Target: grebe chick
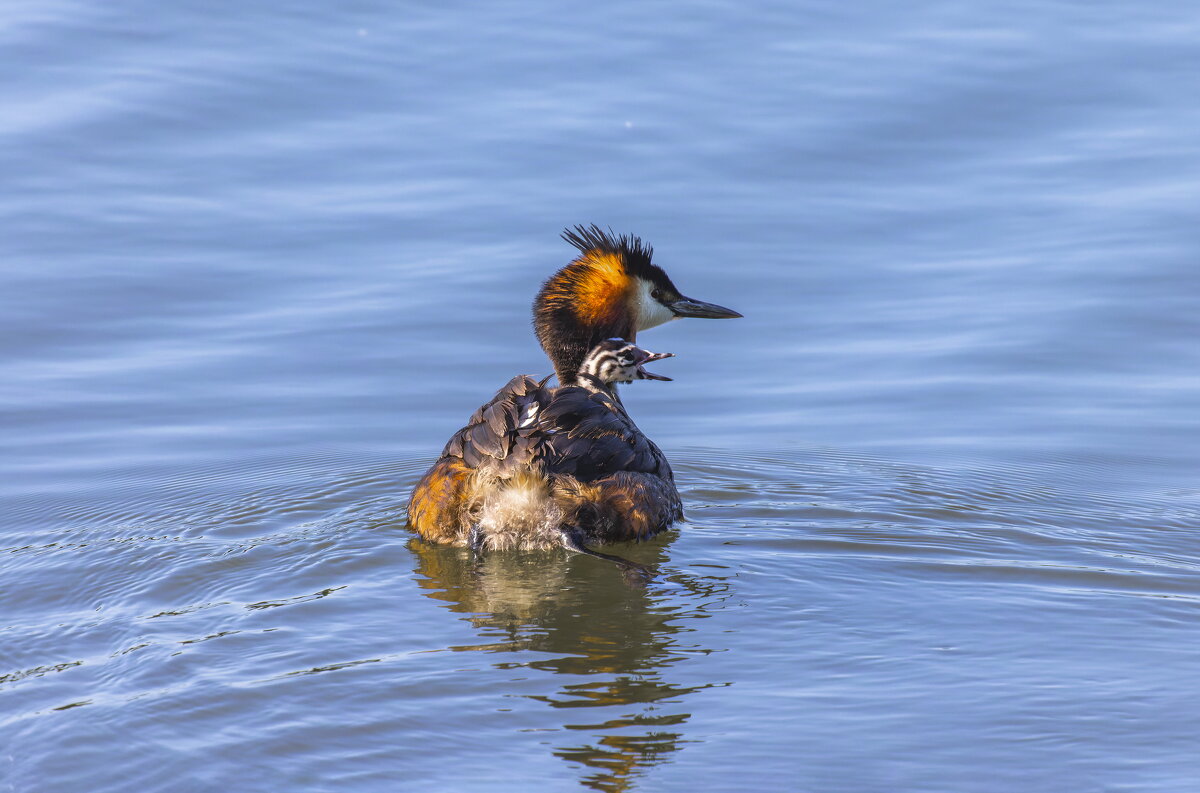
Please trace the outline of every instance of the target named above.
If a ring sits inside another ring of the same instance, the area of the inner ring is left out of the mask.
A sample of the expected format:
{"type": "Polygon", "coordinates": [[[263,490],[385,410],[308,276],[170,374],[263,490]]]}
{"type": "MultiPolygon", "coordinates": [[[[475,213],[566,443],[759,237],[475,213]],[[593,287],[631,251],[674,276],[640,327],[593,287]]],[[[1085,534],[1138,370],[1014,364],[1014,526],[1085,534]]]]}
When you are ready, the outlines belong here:
{"type": "Polygon", "coordinates": [[[576,376],[575,385],[593,391],[602,389],[610,392],[614,384],[629,384],[638,379],[671,381],[672,378],[646,371],[643,367],[646,363],[675,356],[673,353],[651,353],[624,339],[612,338],[599,343],[584,359],[576,376]]]}
{"type": "Polygon", "coordinates": [[[662,269],[651,263],[651,249],[635,237],[616,237],[596,227],[576,227],[562,236],[579,250],[578,256],[546,281],[534,302],[534,325],[540,342],[553,363],[560,387],[554,388],[523,374],[515,377],[473,415],[466,426],[452,436],[441,455],[414,488],[407,509],[409,524],[425,541],[485,549],[561,547],[623,561],[588,550],[584,544],[648,539],[684,516],[670,465],[658,447],[636,427],[617,395],[617,385],[640,379],[670,379],[646,371],[643,364],[669,356],[647,352],[635,345],[637,332],[679,317],[724,318],[741,317],[736,311],[682,296],[662,269]]]}

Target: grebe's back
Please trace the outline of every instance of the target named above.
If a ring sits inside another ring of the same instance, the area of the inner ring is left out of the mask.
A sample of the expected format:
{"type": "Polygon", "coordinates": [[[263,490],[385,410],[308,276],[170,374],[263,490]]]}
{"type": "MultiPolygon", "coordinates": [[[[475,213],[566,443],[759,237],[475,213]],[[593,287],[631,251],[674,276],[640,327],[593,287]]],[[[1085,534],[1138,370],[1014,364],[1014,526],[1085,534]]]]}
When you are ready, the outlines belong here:
{"type": "Polygon", "coordinates": [[[646,371],[643,364],[669,356],[649,353],[621,339],[603,341],[581,364],[574,384],[553,389],[525,375],[514,377],[451,438],[439,459],[415,488],[409,507],[410,522],[424,538],[438,542],[487,548],[543,548],[646,539],[682,517],[682,506],[670,466],[660,449],[639,430],[611,389],[615,383],[641,379],[670,379],[646,371]]]}

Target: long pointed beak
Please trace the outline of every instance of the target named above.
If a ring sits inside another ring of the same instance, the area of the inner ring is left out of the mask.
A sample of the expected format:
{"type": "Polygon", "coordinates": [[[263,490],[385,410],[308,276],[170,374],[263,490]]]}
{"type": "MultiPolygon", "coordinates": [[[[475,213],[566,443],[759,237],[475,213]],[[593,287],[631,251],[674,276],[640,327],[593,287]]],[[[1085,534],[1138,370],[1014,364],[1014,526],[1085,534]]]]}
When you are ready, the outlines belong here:
{"type": "Polygon", "coordinates": [[[677,317],[706,318],[740,318],[744,316],[738,312],[715,304],[684,297],[669,304],[669,307],[677,317]]]}

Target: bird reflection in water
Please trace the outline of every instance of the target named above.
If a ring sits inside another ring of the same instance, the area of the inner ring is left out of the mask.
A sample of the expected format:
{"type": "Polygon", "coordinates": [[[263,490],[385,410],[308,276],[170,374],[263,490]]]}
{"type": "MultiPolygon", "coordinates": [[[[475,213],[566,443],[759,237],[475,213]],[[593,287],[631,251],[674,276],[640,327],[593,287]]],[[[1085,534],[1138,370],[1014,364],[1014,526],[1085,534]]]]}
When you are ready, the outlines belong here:
{"type": "MultiPolygon", "coordinates": [[[[678,728],[691,718],[684,702],[697,691],[727,683],[680,684],[671,681],[671,670],[682,660],[714,651],[681,641],[682,635],[694,636],[685,623],[720,604],[729,594],[723,577],[668,572],[659,578],[663,586],[630,586],[615,567],[587,557],[568,557],[515,551],[489,554],[479,561],[464,549],[412,541],[418,584],[430,598],[445,602],[449,610],[463,614],[486,642],[451,649],[495,653],[535,651],[537,658],[497,661],[497,668],[519,667],[590,680],[567,684],[551,695],[523,695],[562,711],[562,729],[592,736],[553,747],[553,754],[586,770],[581,785],[600,791],[628,791],[646,769],[669,761],[687,742],[678,728]],[[588,708],[623,709],[590,718],[588,708]]],[[[666,559],[666,542],[659,540],[630,547],[625,553],[638,563],[656,568],[666,559]]]]}

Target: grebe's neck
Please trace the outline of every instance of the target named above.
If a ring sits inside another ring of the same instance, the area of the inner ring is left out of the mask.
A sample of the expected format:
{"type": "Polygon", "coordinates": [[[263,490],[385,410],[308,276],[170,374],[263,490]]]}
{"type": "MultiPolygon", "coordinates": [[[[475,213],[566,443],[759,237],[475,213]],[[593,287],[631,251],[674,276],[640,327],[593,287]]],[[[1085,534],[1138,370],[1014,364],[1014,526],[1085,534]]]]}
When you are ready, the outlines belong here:
{"type": "Polygon", "coordinates": [[[560,383],[564,385],[573,384],[587,354],[603,340],[616,337],[634,341],[636,333],[635,317],[630,310],[631,292],[636,286],[628,275],[618,254],[594,250],[586,252],[546,281],[535,300],[533,308],[535,330],[540,344],[552,362],[560,383]]]}
{"type": "Polygon", "coordinates": [[[571,382],[566,384],[582,388],[592,393],[603,393],[615,397],[616,395],[616,385],[603,382],[600,378],[592,374],[584,372],[577,372],[575,379],[571,382]]]}

